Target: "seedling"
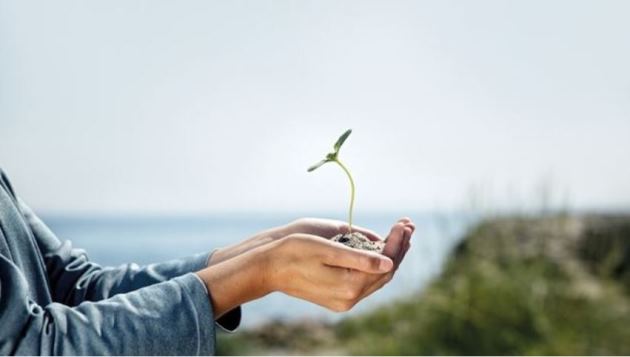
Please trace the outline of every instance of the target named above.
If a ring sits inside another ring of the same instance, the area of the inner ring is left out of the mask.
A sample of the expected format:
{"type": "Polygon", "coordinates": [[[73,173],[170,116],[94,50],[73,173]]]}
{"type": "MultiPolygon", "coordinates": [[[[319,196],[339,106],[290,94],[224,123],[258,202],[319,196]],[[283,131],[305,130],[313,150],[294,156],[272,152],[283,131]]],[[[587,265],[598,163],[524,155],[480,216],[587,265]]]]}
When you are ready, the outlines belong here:
{"type": "Polygon", "coordinates": [[[346,174],[349,179],[351,188],[351,193],[348,220],[349,233],[351,233],[352,229],[353,208],[355,195],[355,185],[351,174],[347,167],[339,160],[339,151],[341,147],[346,140],[348,138],[352,131],[351,129],[347,129],[338,139],[334,145],[334,149],[333,152],[328,153],[324,159],[312,166],[308,168],[307,172],[312,172],[323,165],[329,162],[334,162],[341,167],[346,174]]]}

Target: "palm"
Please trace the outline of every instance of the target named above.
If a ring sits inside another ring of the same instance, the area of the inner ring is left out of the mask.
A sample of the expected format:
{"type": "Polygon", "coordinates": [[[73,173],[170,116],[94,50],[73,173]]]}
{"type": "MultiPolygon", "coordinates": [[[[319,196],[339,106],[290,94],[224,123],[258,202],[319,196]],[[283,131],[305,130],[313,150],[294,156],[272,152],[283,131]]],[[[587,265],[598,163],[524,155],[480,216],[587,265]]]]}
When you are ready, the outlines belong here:
{"type": "MultiPolygon", "coordinates": [[[[331,219],[311,218],[303,218],[295,221],[286,226],[284,233],[289,234],[298,233],[311,234],[326,238],[330,238],[338,234],[348,232],[348,226],[346,222],[331,219]]],[[[393,227],[385,240],[386,244],[384,249],[383,254],[391,258],[398,267],[408,249],[410,238],[416,227],[409,218],[401,218],[393,227]]],[[[370,239],[374,241],[383,239],[378,234],[370,230],[361,227],[353,226],[353,231],[360,232],[370,239]]]]}

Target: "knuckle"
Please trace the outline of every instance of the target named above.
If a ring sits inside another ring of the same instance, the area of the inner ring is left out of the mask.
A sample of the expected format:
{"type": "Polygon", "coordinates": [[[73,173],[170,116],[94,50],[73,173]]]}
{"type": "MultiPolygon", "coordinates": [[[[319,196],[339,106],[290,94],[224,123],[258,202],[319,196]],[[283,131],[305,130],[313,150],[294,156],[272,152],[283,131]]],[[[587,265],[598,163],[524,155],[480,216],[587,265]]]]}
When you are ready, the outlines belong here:
{"type": "Polygon", "coordinates": [[[286,239],[293,241],[300,239],[300,235],[297,233],[291,233],[286,236],[286,239]]]}
{"type": "Polygon", "coordinates": [[[355,301],[351,300],[346,300],[341,303],[342,311],[348,311],[355,305],[355,301]]]}
{"type": "Polygon", "coordinates": [[[294,243],[291,238],[290,236],[285,236],[277,241],[277,246],[281,249],[286,249],[290,247],[294,243]]]}
{"type": "Polygon", "coordinates": [[[285,240],[288,244],[293,246],[302,244],[306,241],[303,235],[299,233],[291,233],[285,237],[285,240]]]}
{"type": "Polygon", "coordinates": [[[379,264],[380,264],[380,260],[378,258],[370,256],[368,256],[364,258],[365,260],[365,265],[366,267],[371,269],[378,270],[379,264]]]}
{"type": "Polygon", "coordinates": [[[360,291],[358,289],[354,288],[348,288],[344,291],[343,296],[346,300],[353,301],[357,299],[360,295],[360,291]]]}
{"type": "Polygon", "coordinates": [[[294,253],[302,247],[303,241],[302,237],[298,234],[290,234],[276,241],[277,247],[282,251],[289,253],[294,253]]]}

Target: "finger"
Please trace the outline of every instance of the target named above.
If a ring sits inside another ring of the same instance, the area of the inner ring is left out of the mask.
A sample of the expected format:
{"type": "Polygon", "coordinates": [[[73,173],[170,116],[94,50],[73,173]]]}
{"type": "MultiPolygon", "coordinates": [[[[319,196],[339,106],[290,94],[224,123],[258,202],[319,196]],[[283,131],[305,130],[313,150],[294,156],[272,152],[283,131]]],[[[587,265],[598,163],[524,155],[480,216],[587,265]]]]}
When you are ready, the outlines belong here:
{"type": "Polygon", "coordinates": [[[300,223],[297,228],[297,232],[292,233],[300,233],[311,234],[320,236],[324,238],[330,238],[335,235],[339,233],[339,226],[343,224],[343,222],[335,220],[330,219],[312,218],[304,218],[299,220],[300,223]]]}
{"type": "Polygon", "coordinates": [[[340,288],[336,289],[341,292],[341,295],[336,295],[338,298],[358,301],[367,287],[372,285],[384,275],[390,273],[374,274],[367,273],[352,269],[332,267],[334,269],[343,270],[347,272],[347,274],[339,274],[341,278],[337,280],[336,284],[340,284],[340,288]]]}
{"type": "MultiPolygon", "coordinates": [[[[394,277],[395,269],[386,274],[384,274],[380,277],[376,279],[366,287],[359,300],[361,300],[375,292],[377,290],[381,288],[390,281],[394,277]]],[[[410,238],[412,233],[413,233],[410,227],[405,227],[403,239],[401,243],[402,244],[402,248],[398,257],[397,256],[398,266],[401,263],[410,248],[410,238]]]]}
{"type": "Polygon", "coordinates": [[[327,271],[314,280],[306,280],[304,284],[300,284],[300,290],[288,292],[289,295],[304,299],[334,311],[347,311],[359,301],[364,292],[364,287],[370,286],[385,274],[370,274],[351,269],[335,267],[321,266],[327,271]],[[319,279],[326,275],[325,279],[319,279]]]}
{"type": "Polygon", "coordinates": [[[377,279],[365,289],[358,300],[360,301],[373,293],[381,288],[391,280],[394,274],[394,272],[390,272],[381,276],[377,279]]]}
{"type": "Polygon", "coordinates": [[[344,284],[348,279],[347,275],[353,270],[350,269],[337,267],[323,264],[318,260],[318,264],[306,266],[306,261],[305,264],[304,269],[300,269],[300,275],[296,276],[295,279],[300,279],[307,282],[315,287],[320,286],[324,286],[328,289],[333,289],[338,284],[344,284]]]}
{"type": "Polygon", "coordinates": [[[322,244],[323,254],[323,263],[326,265],[353,269],[374,274],[379,274],[387,272],[393,269],[393,261],[388,257],[374,252],[354,249],[333,242],[327,241],[328,244],[322,244]]]}
{"type": "Polygon", "coordinates": [[[410,246],[410,241],[411,235],[412,233],[410,228],[406,227],[405,229],[404,238],[402,244],[402,248],[400,253],[395,262],[395,269],[397,270],[400,265],[402,262],[410,246]]]}
{"type": "MultiPolygon", "coordinates": [[[[382,280],[384,276],[393,274],[393,271],[382,274],[370,274],[354,270],[349,270],[353,273],[347,275],[348,280],[343,283],[342,287],[336,290],[341,292],[337,294],[334,297],[342,300],[351,306],[355,305],[355,304],[366,296],[366,292],[378,282],[382,280]]],[[[343,268],[334,268],[338,270],[343,268]]]]}
{"type": "MultiPolygon", "coordinates": [[[[341,311],[338,302],[342,300],[334,297],[333,298],[334,294],[331,294],[331,290],[323,289],[319,286],[320,287],[315,287],[305,288],[298,290],[284,292],[288,295],[300,299],[305,300],[330,310],[337,311],[341,311]]],[[[342,294],[336,294],[340,296],[342,294]]]]}
{"type": "Polygon", "coordinates": [[[414,223],[412,222],[404,224],[411,229],[413,235],[414,230],[415,232],[416,227],[414,223]]]}
{"type": "Polygon", "coordinates": [[[403,217],[399,219],[398,222],[402,223],[406,226],[408,226],[412,228],[412,234],[414,230],[415,232],[415,223],[408,217],[403,217]]]}
{"type": "MultiPolygon", "coordinates": [[[[301,233],[317,235],[326,238],[331,238],[336,235],[348,233],[349,229],[346,222],[330,219],[308,218],[304,218],[300,227],[301,233]]],[[[361,227],[353,225],[352,230],[361,233],[371,240],[374,241],[382,240],[381,236],[371,230],[361,227]]]]}
{"type": "Polygon", "coordinates": [[[322,298],[339,298],[344,296],[344,291],[357,280],[357,275],[375,275],[360,272],[356,270],[325,265],[323,264],[316,264],[304,269],[297,269],[298,273],[292,276],[293,288],[284,292],[293,296],[300,295],[318,296],[322,298]]]}
{"type": "Polygon", "coordinates": [[[397,257],[399,252],[402,247],[402,243],[404,234],[404,229],[405,227],[403,223],[396,223],[392,228],[386,240],[386,244],[383,250],[383,254],[393,259],[397,257]]]}
{"type": "Polygon", "coordinates": [[[393,261],[394,261],[394,270],[397,270],[404,257],[405,251],[405,247],[410,238],[411,234],[411,230],[409,227],[405,227],[403,231],[403,236],[402,240],[400,244],[400,248],[396,257],[393,261]]]}

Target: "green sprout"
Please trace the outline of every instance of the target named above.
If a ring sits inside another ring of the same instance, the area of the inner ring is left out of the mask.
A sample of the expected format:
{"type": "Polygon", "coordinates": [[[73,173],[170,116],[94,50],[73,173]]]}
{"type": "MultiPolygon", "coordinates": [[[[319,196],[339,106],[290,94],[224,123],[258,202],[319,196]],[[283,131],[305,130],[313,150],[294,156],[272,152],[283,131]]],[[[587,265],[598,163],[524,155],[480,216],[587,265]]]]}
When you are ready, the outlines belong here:
{"type": "Polygon", "coordinates": [[[348,219],[349,225],[349,234],[352,230],[352,219],[353,209],[355,194],[355,185],[352,177],[350,172],[344,164],[340,161],[338,157],[339,151],[344,142],[348,138],[352,131],[351,129],[347,129],[339,138],[334,145],[334,150],[326,155],[325,159],[308,168],[307,172],[312,172],[326,163],[331,162],[335,162],[341,167],[348,177],[350,182],[351,189],[351,193],[348,219]]]}

